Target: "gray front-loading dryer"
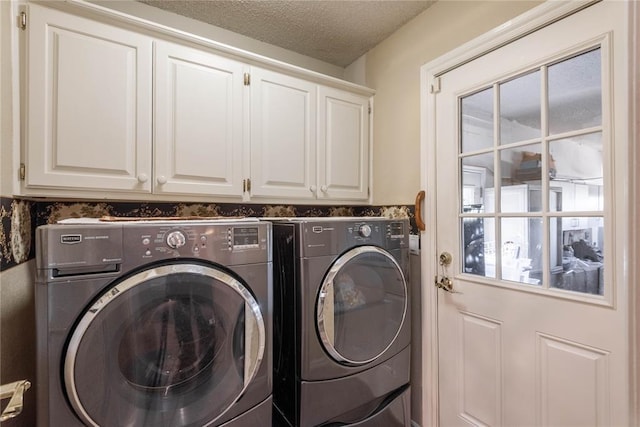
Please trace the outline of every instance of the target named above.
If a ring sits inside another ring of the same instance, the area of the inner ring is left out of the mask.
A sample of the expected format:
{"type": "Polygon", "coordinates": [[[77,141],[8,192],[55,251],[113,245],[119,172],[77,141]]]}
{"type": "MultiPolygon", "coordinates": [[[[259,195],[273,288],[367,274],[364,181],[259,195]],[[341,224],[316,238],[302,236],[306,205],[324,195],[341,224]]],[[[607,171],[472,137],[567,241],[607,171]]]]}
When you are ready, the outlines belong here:
{"type": "Polygon", "coordinates": [[[261,425],[272,415],[272,291],[271,224],[247,219],[216,221],[154,221],[110,222],[84,221],[44,226],[37,229],[37,265],[36,298],[38,427],[98,426],[102,427],[145,426],[215,426],[252,427],[261,425]]]}
{"type": "Polygon", "coordinates": [[[274,398],[276,423],[293,426],[348,425],[389,427],[410,425],[410,312],[408,280],[409,244],[409,222],[405,219],[365,218],[343,218],[297,218],[273,220],[274,246],[274,398]]]}

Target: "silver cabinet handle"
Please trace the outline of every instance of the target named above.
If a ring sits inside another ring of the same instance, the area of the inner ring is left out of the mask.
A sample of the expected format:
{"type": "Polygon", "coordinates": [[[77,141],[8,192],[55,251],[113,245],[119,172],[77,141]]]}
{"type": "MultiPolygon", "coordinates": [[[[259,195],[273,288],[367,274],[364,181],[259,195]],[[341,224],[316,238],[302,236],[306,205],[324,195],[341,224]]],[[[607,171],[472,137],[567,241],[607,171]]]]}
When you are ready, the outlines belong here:
{"type": "Polygon", "coordinates": [[[30,388],[31,384],[28,380],[23,380],[0,386],[0,400],[11,398],[5,409],[0,416],[0,422],[2,422],[17,416],[22,412],[23,406],[23,398],[24,392],[30,388]]]}

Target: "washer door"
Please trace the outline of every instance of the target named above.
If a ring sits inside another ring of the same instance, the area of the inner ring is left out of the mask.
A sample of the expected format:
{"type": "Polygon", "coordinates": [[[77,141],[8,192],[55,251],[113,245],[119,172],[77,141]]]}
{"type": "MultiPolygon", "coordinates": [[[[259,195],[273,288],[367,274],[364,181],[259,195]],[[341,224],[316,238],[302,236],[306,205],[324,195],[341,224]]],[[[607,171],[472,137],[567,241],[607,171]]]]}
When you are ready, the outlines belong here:
{"type": "Polygon", "coordinates": [[[335,361],[346,365],[356,366],[368,363],[378,358],[392,345],[402,328],[407,310],[407,285],[402,269],[390,253],[376,246],[362,246],[350,250],[338,258],[331,267],[325,277],[318,296],[316,310],[318,331],[324,348],[335,361]]]}
{"type": "Polygon", "coordinates": [[[81,317],[71,336],[64,361],[64,382],[69,400],[81,420],[89,426],[166,426],[209,425],[239,399],[259,368],[265,349],[265,325],[258,303],[245,286],[229,274],[212,266],[192,263],[176,263],[147,269],[114,284],[81,317]]]}

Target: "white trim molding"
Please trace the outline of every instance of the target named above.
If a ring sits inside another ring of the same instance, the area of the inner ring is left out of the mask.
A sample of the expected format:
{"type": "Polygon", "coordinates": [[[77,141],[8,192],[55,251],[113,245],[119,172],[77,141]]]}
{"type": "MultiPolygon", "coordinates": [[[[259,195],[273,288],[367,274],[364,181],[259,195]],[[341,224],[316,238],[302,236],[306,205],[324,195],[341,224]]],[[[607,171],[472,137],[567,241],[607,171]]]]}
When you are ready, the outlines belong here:
{"type": "Polygon", "coordinates": [[[640,161],[640,149],[638,145],[640,140],[640,5],[637,1],[631,1],[629,6],[630,46],[629,58],[631,62],[630,66],[629,85],[631,95],[629,105],[630,124],[629,135],[630,187],[629,191],[631,199],[630,203],[631,213],[630,230],[634,230],[631,235],[630,259],[636,261],[631,263],[631,268],[629,282],[636,286],[630,286],[629,292],[631,345],[633,346],[634,353],[631,358],[631,372],[633,379],[631,393],[631,404],[632,412],[630,418],[632,425],[640,425],[640,290],[637,285],[640,278],[640,240],[637,235],[640,228],[640,171],[636,168],[640,161]]]}

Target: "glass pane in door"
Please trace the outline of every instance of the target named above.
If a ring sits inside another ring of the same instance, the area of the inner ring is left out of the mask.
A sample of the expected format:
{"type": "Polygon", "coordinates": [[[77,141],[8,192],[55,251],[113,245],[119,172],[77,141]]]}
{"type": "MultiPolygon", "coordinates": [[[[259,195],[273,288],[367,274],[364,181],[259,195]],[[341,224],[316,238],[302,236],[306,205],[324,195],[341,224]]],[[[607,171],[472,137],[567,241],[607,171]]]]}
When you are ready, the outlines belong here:
{"type": "Polygon", "coordinates": [[[485,149],[493,146],[494,141],[493,120],[494,122],[493,93],[493,88],[489,88],[484,90],[462,98],[460,102],[461,116],[461,143],[462,153],[467,152],[485,149]]]}
{"type": "Polygon", "coordinates": [[[549,66],[548,71],[548,121],[549,135],[551,135],[598,126],[602,126],[602,90],[601,49],[597,48],[588,52],[580,54],[549,66]]]}
{"type": "Polygon", "coordinates": [[[470,217],[465,217],[463,221],[464,259],[464,272],[470,274],[486,277],[495,277],[495,222],[493,218],[470,217]]]}
{"type": "Polygon", "coordinates": [[[557,173],[551,185],[562,189],[562,211],[568,212],[581,211],[602,211],[604,206],[604,188],[603,155],[602,132],[596,132],[590,134],[566,138],[550,142],[549,147],[550,154],[555,161],[557,173]]]}
{"type": "Polygon", "coordinates": [[[577,292],[600,295],[604,294],[604,222],[603,217],[565,217],[557,219],[560,225],[556,232],[551,232],[550,241],[561,248],[561,257],[552,255],[551,264],[551,287],[577,292]]]}
{"type": "Polygon", "coordinates": [[[537,285],[541,284],[542,260],[542,250],[543,232],[542,219],[538,217],[519,217],[517,218],[503,218],[501,222],[501,233],[502,279],[532,285],[537,285]]]}
{"type": "Polygon", "coordinates": [[[500,144],[505,144],[539,138],[541,137],[541,118],[540,95],[541,82],[540,71],[538,70],[500,84],[499,88],[500,94],[500,144]]]}
{"type": "Polygon", "coordinates": [[[538,143],[501,150],[501,170],[502,178],[500,211],[509,213],[540,212],[542,208],[541,195],[542,150],[542,144],[538,143]]]}
{"type": "Polygon", "coordinates": [[[487,201],[487,194],[493,192],[494,183],[494,177],[493,172],[494,166],[494,155],[492,151],[491,153],[462,157],[462,212],[494,212],[495,209],[493,200],[487,201]]]}

